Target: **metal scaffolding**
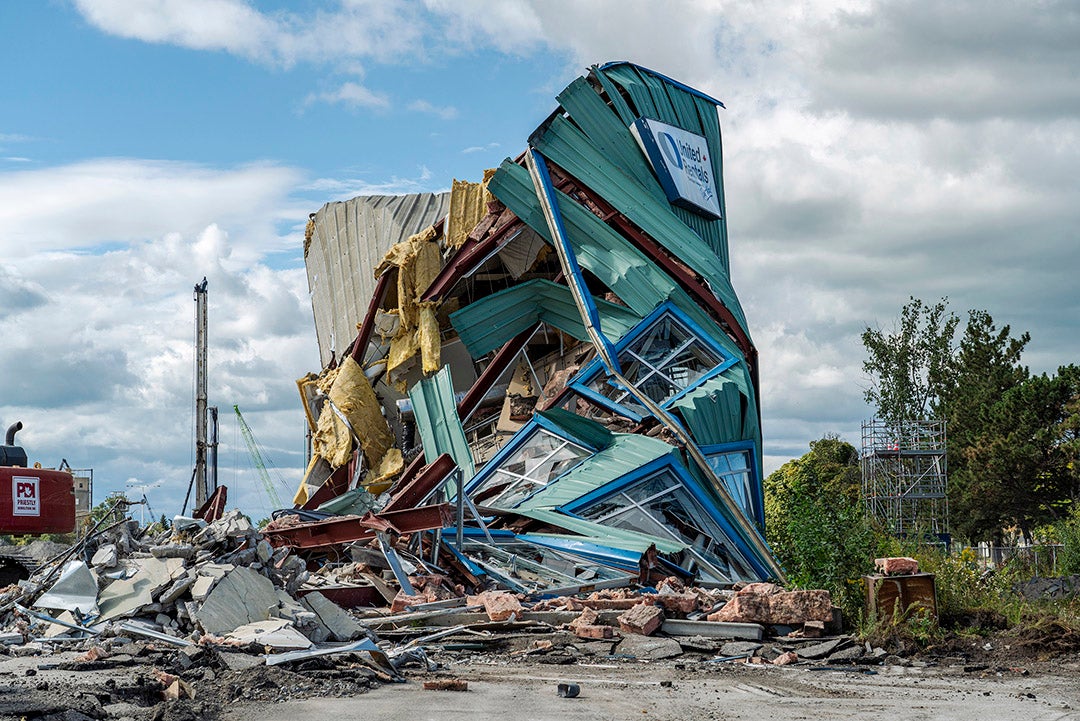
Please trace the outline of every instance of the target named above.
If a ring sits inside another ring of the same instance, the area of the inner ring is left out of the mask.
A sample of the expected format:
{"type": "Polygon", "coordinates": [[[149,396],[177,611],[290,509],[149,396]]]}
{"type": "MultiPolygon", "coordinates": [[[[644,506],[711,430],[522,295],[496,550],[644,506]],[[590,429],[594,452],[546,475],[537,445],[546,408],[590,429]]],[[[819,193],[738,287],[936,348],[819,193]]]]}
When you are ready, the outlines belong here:
{"type": "Polygon", "coordinates": [[[877,518],[896,535],[916,533],[943,536],[948,533],[947,477],[946,460],[946,421],[940,420],[904,421],[898,424],[872,419],[862,424],[862,457],[863,493],[868,513],[877,518]]]}

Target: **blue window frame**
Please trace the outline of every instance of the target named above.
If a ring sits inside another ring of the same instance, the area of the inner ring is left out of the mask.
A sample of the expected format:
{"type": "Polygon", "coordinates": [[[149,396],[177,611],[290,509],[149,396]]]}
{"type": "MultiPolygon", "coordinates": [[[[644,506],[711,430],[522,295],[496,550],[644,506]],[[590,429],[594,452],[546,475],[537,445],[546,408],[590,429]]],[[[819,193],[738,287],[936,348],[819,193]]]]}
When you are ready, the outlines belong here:
{"type": "Polygon", "coordinates": [[[733,443],[704,446],[700,448],[710,467],[746,516],[760,528],[764,528],[764,511],[755,444],[751,440],[733,443]]]}
{"type": "Polygon", "coordinates": [[[579,440],[574,439],[557,425],[540,416],[534,416],[484,467],[467,486],[466,491],[473,498],[484,492],[491,493],[480,501],[483,505],[501,508],[511,508],[577,465],[597,451],[579,440]]]}
{"type": "MultiPolygon", "coordinates": [[[[668,406],[690,390],[736,364],[737,360],[673,304],[669,302],[661,305],[618,342],[615,347],[623,376],[660,406],[668,406]]],[[[574,390],[596,403],[607,406],[613,411],[629,417],[649,415],[647,411],[625,387],[610,382],[598,360],[593,360],[571,384],[574,390]]]]}
{"type": "Polygon", "coordinates": [[[689,546],[676,561],[682,567],[697,573],[701,583],[725,584],[740,580],[761,580],[769,575],[763,564],[753,562],[751,549],[741,547],[733,525],[718,512],[716,502],[683,467],[670,456],[665,456],[561,507],[560,511],[603,524],[682,542],[689,546]]]}

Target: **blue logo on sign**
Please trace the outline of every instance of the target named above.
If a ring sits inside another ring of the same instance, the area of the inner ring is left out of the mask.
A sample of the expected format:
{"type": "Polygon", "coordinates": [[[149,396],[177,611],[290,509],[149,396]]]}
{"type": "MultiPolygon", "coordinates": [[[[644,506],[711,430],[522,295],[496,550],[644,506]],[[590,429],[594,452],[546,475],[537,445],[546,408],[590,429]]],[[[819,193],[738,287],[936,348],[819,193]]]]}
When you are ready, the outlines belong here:
{"type": "Polygon", "coordinates": [[[660,132],[658,135],[659,144],[664,155],[670,164],[681,170],[683,167],[683,163],[677,143],[671,135],[665,132],[660,132]]]}

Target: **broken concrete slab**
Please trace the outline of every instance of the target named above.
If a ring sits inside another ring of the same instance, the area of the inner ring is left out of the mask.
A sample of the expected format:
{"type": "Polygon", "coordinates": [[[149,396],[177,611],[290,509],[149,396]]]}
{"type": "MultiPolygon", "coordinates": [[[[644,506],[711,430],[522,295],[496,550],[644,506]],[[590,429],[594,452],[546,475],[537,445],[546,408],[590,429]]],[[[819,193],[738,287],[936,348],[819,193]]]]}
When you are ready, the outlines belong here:
{"type": "Polygon", "coordinates": [[[98,600],[101,621],[128,616],[154,602],[154,595],[172,582],[173,578],[183,572],[183,559],[161,559],[150,557],[130,560],[137,570],[130,578],[116,579],[99,594],[98,600]]]}
{"type": "Polygon", "coordinates": [[[820,643],[804,646],[798,649],[798,654],[801,658],[814,660],[824,658],[841,649],[852,645],[852,641],[848,638],[838,638],[820,643]]]}
{"type": "Polygon", "coordinates": [[[318,617],[318,619],[328,630],[332,640],[342,642],[354,639],[364,634],[365,630],[361,624],[337,605],[318,592],[312,592],[307,594],[301,599],[301,603],[318,617]]]}
{"type": "Polygon", "coordinates": [[[697,635],[714,638],[761,640],[765,628],[757,624],[704,621],[693,621],[677,619],[668,619],[663,622],[661,629],[665,634],[681,636],[693,636],[697,635]]]}
{"type": "Polygon", "coordinates": [[[267,620],[278,606],[277,594],[270,580],[253,570],[243,567],[237,567],[227,574],[211,591],[196,614],[196,619],[205,631],[220,635],[225,634],[240,626],[257,621],[267,620]]]}
{"type": "Polygon", "coordinates": [[[116,566],[118,562],[118,551],[116,545],[111,543],[100,546],[91,559],[91,565],[95,567],[106,568],[112,568],[116,566]]]}
{"type": "Polygon", "coordinates": [[[616,653],[629,655],[641,660],[656,660],[675,657],[682,654],[682,649],[679,643],[671,638],[642,636],[635,634],[627,634],[616,648],[616,653]]]}
{"type": "Polygon", "coordinates": [[[240,626],[226,634],[226,640],[235,641],[245,644],[254,643],[271,648],[276,651],[287,651],[307,649],[313,646],[312,642],[292,626],[286,619],[271,619],[251,623],[240,626]]]}
{"type": "Polygon", "coordinates": [[[719,651],[721,656],[730,656],[753,655],[764,646],[762,643],[746,641],[735,641],[726,643],[722,645],[719,651]]]}

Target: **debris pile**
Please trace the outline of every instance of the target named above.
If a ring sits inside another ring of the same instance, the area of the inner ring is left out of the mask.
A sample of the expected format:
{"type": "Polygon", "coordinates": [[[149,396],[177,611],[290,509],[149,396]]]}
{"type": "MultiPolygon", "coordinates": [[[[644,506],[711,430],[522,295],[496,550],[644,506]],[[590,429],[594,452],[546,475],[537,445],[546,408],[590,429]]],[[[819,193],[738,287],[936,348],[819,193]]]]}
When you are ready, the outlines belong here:
{"type": "Polygon", "coordinates": [[[530,137],[527,152],[484,174],[482,183],[455,182],[450,194],[357,199],[327,205],[311,218],[304,249],[323,368],[296,382],[312,440],[310,462],[290,507],[281,509],[258,531],[237,511],[220,515],[224,497],[156,534],[123,521],[88,536],[0,595],[0,619],[14,654],[35,654],[67,645],[85,654],[72,664],[117,663],[117,647],[172,648],[154,683],[172,704],[192,699],[207,674],[253,666],[327,671],[333,657],[382,681],[397,680],[406,663],[429,669],[428,648],[444,652],[505,651],[565,664],[582,654],[652,660],[691,654],[792,663],[806,658],[862,657],[862,649],[801,647],[802,641],[838,633],[839,625],[826,591],[784,591],[783,573],[765,541],[757,353],[730,278],[717,100],[653,71],[625,62],[593,67],[558,95],[558,108],[530,137]],[[775,654],[758,654],[765,638],[788,638],[775,654]]]}

